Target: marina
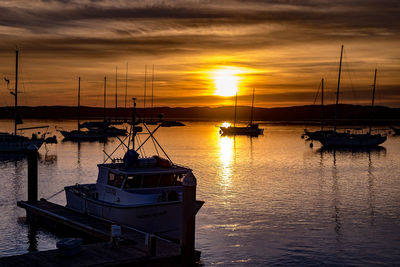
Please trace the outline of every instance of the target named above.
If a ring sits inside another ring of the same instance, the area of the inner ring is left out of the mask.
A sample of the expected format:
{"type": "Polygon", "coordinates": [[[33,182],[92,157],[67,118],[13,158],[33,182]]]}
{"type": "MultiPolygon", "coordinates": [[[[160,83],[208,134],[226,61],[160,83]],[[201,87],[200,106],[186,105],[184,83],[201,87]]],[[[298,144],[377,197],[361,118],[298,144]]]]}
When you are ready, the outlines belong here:
{"type": "MultiPolygon", "coordinates": [[[[266,131],[265,135],[257,138],[220,136],[215,123],[197,122],[185,122],[186,127],[164,128],[157,133],[158,138],[175,161],[192,167],[198,180],[197,198],[207,201],[198,213],[196,223],[196,250],[201,251],[201,262],[207,266],[217,263],[240,266],[246,264],[257,266],[283,264],[347,264],[379,262],[394,263],[398,261],[398,237],[396,233],[399,223],[398,199],[395,195],[399,189],[397,179],[400,175],[400,170],[396,167],[400,149],[400,140],[396,137],[389,137],[384,147],[368,150],[322,150],[316,144],[312,150],[299,136],[305,126],[289,126],[262,124],[266,131]],[[203,160],[191,157],[194,153],[203,160]],[[227,253],[231,253],[230,259],[226,258],[227,253]],[[171,138],[178,135],[181,139],[171,138]],[[266,152],[269,156],[263,157],[266,152]]],[[[106,143],[76,143],[66,142],[48,145],[47,157],[45,147],[39,149],[38,184],[38,198],[48,198],[68,185],[92,183],[99,171],[91,162],[102,162],[107,158],[101,150],[109,151],[119,143],[116,137],[106,143]]],[[[0,243],[2,257],[26,253],[30,247],[40,251],[54,250],[58,241],[68,236],[58,236],[46,230],[37,230],[35,242],[29,234],[29,227],[19,219],[25,216],[25,209],[16,208],[17,201],[27,199],[26,158],[0,160],[2,168],[1,179],[5,186],[5,193],[0,197],[5,216],[1,218],[1,230],[3,234],[0,243]]],[[[48,200],[61,206],[65,206],[65,193],[63,192],[48,200]]],[[[75,127],[75,121],[68,121],[61,124],[66,129],[75,127]]],[[[31,123],[52,123],[32,121],[31,123]]]]}
{"type": "Polygon", "coordinates": [[[44,0],[0,1],[0,35],[3,41],[0,49],[0,267],[113,266],[186,267],[241,266],[400,266],[400,93],[399,19],[400,5],[398,0],[346,1],[240,1],[234,0],[212,1],[44,0]]]}

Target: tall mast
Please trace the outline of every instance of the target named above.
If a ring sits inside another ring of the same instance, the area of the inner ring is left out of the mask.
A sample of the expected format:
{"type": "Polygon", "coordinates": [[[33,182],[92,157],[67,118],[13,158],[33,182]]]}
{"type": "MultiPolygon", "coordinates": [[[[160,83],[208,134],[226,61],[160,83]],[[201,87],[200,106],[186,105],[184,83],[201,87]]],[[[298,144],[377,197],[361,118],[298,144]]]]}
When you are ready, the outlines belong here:
{"type": "Polygon", "coordinates": [[[341,68],[342,64],[343,48],[344,47],[342,43],[341,49],[340,62],[339,67],[338,82],[337,86],[336,101],[335,111],[334,126],[334,131],[336,131],[337,125],[337,116],[338,110],[339,92],[340,86],[341,68]]]}
{"type": "Polygon", "coordinates": [[[105,75],[104,80],[104,100],[103,107],[104,105],[103,112],[103,120],[106,121],[106,87],[107,79],[105,75]]]}
{"type": "Polygon", "coordinates": [[[116,76],[115,81],[116,85],[115,86],[115,122],[117,119],[117,114],[118,102],[117,98],[118,82],[118,78],[117,74],[118,66],[116,66],[116,76]]]}
{"type": "Polygon", "coordinates": [[[371,134],[372,130],[373,113],[374,105],[375,95],[376,85],[376,81],[377,69],[375,69],[374,78],[373,91],[372,95],[371,112],[370,125],[369,130],[369,134],[371,134]]]}
{"type": "MultiPolygon", "coordinates": [[[[135,150],[135,141],[136,131],[135,127],[136,123],[136,98],[132,98],[133,103],[133,107],[132,120],[131,126],[132,140],[131,138],[132,144],[132,149],[135,150]]],[[[128,148],[129,150],[129,146],[128,144],[128,148]]]]}
{"type": "Polygon", "coordinates": [[[238,95],[236,90],[235,103],[234,118],[234,128],[236,126],[237,114],[237,95],[238,95]]]}
{"type": "Polygon", "coordinates": [[[145,69],[144,84],[144,98],[143,102],[144,100],[143,109],[144,109],[143,112],[143,121],[145,121],[146,117],[146,85],[147,69],[147,64],[145,64],[145,69]]]}
{"type": "Polygon", "coordinates": [[[152,83],[151,90],[152,94],[151,99],[151,121],[153,118],[153,112],[154,112],[153,108],[154,98],[154,65],[153,63],[152,70],[152,83]]]}
{"type": "Polygon", "coordinates": [[[253,122],[253,116],[254,102],[254,95],[255,89],[253,86],[253,91],[252,102],[251,111],[251,115],[250,126],[253,122]]]}
{"type": "Polygon", "coordinates": [[[324,78],[322,78],[321,83],[321,130],[323,130],[324,126],[324,78]]]}
{"type": "Polygon", "coordinates": [[[78,131],[80,131],[80,77],[78,77],[78,131]]]}
{"type": "Polygon", "coordinates": [[[19,51],[20,50],[16,49],[16,60],[15,77],[15,91],[13,95],[14,95],[15,101],[15,112],[14,129],[14,135],[18,134],[17,133],[17,125],[20,119],[19,120],[18,109],[17,111],[18,105],[18,67],[19,51]]]}
{"type": "Polygon", "coordinates": [[[125,87],[125,110],[127,107],[127,96],[128,80],[128,61],[126,64],[126,72],[125,87]]]}

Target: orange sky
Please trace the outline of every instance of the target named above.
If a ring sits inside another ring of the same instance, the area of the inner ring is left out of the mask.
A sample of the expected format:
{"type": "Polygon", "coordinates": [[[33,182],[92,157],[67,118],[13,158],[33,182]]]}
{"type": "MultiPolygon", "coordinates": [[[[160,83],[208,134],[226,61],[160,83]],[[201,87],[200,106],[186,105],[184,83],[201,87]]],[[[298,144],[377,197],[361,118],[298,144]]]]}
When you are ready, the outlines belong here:
{"type": "MultiPolygon", "coordinates": [[[[77,105],[77,77],[81,75],[81,105],[103,106],[103,77],[108,76],[108,98],[107,105],[112,108],[115,104],[115,68],[118,67],[118,92],[119,106],[124,106],[126,66],[128,62],[128,98],[137,97],[142,107],[144,91],[144,70],[147,63],[147,96],[151,95],[152,64],[155,68],[154,77],[155,104],[159,106],[208,106],[231,105],[234,97],[216,96],[216,72],[230,69],[237,82],[240,105],[250,105],[252,88],[256,88],[256,106],[270,107],[312,104],[322,76],[326,79],[327,103],[333,103],[341,44],[345,45],[341,99],[342,103],[369,104],[374,68],[378,68],[377,104],[400,107],[400,64],[399,35],[400,23],[397,17],[400,10],[398,1],[361,1],[357,0],[341,1],[301,1],[301,5],[288,0],[260,1],[129,1],[109,0],[95,1],[53,0],[31,1],[23,0],[0,2],[0,33],[1,37],[0,52],[1,60],[0,75],[14,80],[15,46],[20,47],[21,83],[20,105],[77,105]]],[[[4,81],[0,83],[0,106],[12,105],[12,97],[7,91],[7,85],[4,81]]],[[[15,87],[12,80],[8,89],[15,87]]]]}

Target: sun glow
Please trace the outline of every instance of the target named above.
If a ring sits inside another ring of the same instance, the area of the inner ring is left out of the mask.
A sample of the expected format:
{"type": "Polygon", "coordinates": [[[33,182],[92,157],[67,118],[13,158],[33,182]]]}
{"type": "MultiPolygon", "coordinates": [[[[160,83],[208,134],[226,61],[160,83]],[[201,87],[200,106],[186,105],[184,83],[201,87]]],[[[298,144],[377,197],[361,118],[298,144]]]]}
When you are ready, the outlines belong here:
{"type": "Polygon", "coordinates": [[[223,127],[227,128],[231,126],[231,124],[227,122],[225,122],[221,124],[221,127],[223,127]]]}
{"type": "Polygon", "coordinates": [[[237,74],[239,73],[238,70],[234,69],[219,69],[221,70],[216,70],[214,73],[214,77],[213,77],[216,90],[214,95],[225,96],[231,96],[235,95],[238,89],[239,78],[237,74]]]}

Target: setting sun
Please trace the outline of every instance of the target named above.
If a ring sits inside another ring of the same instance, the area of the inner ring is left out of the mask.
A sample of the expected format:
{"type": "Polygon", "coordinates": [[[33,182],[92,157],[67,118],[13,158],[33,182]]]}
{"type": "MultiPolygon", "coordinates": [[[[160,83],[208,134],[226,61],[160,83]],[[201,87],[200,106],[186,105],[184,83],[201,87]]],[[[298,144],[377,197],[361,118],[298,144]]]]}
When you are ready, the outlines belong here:
{"type": "Polygon", "coordinates": [[[214,72],[214,77],[213,77],[216,90],[214,95],[225,96],[231,96],[235,95],[238,89],[238,87],[239,77],[237,76],[238,72],[236,70],[230,69],[222,69],[214,72]]]}

